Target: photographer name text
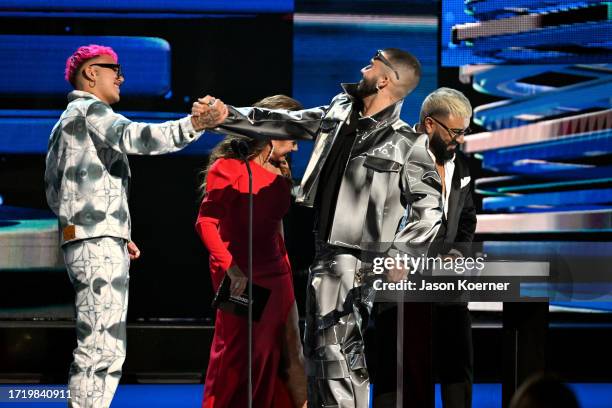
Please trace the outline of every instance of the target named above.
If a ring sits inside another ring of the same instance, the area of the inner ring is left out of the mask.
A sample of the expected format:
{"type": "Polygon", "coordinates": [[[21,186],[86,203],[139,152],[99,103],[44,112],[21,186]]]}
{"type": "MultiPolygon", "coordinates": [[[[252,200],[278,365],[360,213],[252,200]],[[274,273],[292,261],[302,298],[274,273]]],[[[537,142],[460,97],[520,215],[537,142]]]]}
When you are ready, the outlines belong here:
{"type": "Polygon", "coordinates": [[[508,291],[510,282],[472,282],[466,279],[460,279],[455,282],[429,282],[424,280],[420,282],[420,285],[413,281],[404,280],[397,282],[384,282],[381,280],[374,281],[373,286],[375,290],[406,291],[422,291],[426,292],[447,291],[508,291]]]}

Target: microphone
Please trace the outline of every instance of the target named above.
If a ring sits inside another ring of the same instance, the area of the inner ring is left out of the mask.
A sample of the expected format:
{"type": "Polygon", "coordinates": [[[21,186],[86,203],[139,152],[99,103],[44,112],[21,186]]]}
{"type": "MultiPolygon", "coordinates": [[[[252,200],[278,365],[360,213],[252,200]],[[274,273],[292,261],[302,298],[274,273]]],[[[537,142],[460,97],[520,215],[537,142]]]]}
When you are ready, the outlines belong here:
{"type": "Polygon", "coordinates": [[[232,149],[238,156],[244,160],[246,160],[248,156],[249,152],[249,146],[247,142],[243,140],[232,139],[230,143],[232,149]]]}
{"type": "Polygon", "coordinates": [[[248,176],[248,233],[247,239],[248,255],[247,271],[248,279],[248,300],[247,304],[248,320],[248,338],[247,342],[248,346],[248,392],[249,396],[248,403],[248,408],[253,408],[253,385],[252,376],[253,348],[253,272],[252,264],[253,258],[253,197],[252,174],[251,168],[248,161],[249,147],[248,143],[244,140],[238,139],[232,139],[230,143],[231,149],[243,160],[247,170],[248,176]]]}

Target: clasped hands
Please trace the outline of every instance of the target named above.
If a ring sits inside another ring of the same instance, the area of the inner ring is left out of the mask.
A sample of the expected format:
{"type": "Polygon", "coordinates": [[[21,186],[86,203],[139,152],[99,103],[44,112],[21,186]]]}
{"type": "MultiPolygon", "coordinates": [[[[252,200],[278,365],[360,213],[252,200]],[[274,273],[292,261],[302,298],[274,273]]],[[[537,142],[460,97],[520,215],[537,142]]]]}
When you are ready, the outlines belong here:
{"type": "Polygon", "coordinates": [[[222,101],[207,94],[205,97],[199,99],[192,104],[191,120],[195,130],[200,131],[206,129],[213,129],[222,123],[228,117],[228,108],[222,101]]]}

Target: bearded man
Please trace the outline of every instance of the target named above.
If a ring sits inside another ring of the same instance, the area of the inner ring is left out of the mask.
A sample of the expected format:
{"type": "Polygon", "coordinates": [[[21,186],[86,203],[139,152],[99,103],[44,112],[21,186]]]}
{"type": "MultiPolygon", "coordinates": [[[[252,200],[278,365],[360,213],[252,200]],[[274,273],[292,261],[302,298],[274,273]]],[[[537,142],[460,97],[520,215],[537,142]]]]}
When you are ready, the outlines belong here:
{"type": "MultiPolygon", "coordinates": [[[[305,343],[308,383],[308,405],[312,407],[368,407],[370,382],[365,360],[363,334],[373,302],[371,253],[386,254],[400,247],[419,245],[419,249],[409,254],[417,257],[422,255],[436,236],[442,217],[441,181],[428,150],[429,141],[427,134],[419,134],[399,118],[403,100],[419,83],[421,72],[420,62],[408,52],[393,47],[376,52],[362,71],[362,80],[357,84],[342,84],[343,92],[335,96],[328,106],[298,111],[271,110],[251,107],[243,108],[229,107],[229,115],[220,127],[220,131],[252,137],[285,138],[315,138],[314,148],[296,199],[299,204],[314,208],[316,216],[315,234],[316,254],[310,269],[307,297],[305,343]]],[[[390,279],[398,280],[408,271],[394,270],[390,279]]]]}

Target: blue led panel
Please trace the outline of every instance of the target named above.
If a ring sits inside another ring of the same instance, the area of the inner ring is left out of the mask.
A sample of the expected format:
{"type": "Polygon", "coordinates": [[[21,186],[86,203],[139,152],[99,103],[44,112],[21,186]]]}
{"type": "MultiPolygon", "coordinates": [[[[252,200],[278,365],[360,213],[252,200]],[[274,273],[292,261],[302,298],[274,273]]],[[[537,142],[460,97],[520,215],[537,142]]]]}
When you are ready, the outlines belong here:
{"type": "Polygon", "coordinates": [[[171,88],[170,74],[171,64],[169,43],[163,39],[146,37],[27,35],[26,35],[0,35],[0,54],[3,58],[0,67],[0,95],[21,96],[63,96],[73,89],[64,79],[65,60],[81,45],[96,44],[111,46],[117,53],[126,79],[121,89],[122,95],[137,96],[164,96],[171,88]]]}
{"type": "Polygon", "coordinates": [[[154,12],[177,13],[210,12],[285,13],[293,12],[294,0],[205,0],[128,0],[94,0],[90,1],[70,0],[0,0],[0,10],[39,11],[57,11],[64,12],[68,10],[73,11],[104,12],[154,12]]]}
{"type": "Polygon", "coordinates": [[[534,32],[506,35],[494,36],[474,43],[472,47],[474,53],[482,55],[493,55],[513,64],[538,62],[559,63],[612,63],[612,24],[608,21],[604,22],[588,22],[571,26],[564,25],[557,27],[541,28],[534,32]],[[602,48],[601,52],[586,53],[578,55],[573,52],[552,51],[555,47],[551,44],[555,44],[562,49],[564,45],[578,47],[582,45],[602,48]],[[551,51],[540,51],[539,49],[550,45],[551,51]]]}
{"type": "MultiPolygon", "coordinates": [[[[586,169],[594,170],[596,166],[587,167],[589,166],[584,165],[569,163],[550,162],[538,160],[522,160],[513,163],[513,169],[515,173],[538,176],[544,174],[547,176],[552,173],[557,173],[562,172],[566,174],[570,172],[576,172],[582,170],[588,170],[586,169]]],[[[597,171],[601,171],[598,168],[597,171]]]]}
{"type": "Polygon", "coordinates": [[[538,207],[543,206],[562,206],[569,205],[573,206],[593,204],[610,204],[612,207],[612,189],[588,189],[590,190],[569,191],[565,191],[545,193],[540,193],[501,197],[488,197],[483,199],[483,209],[491,211],[500,210],[511,208],[516,209],[524,207],[534,206],[538,207]]]}
{"type": "Polygon", "coordinates": [[[483,153],[483,167],[512,172],[514,162],[526,159],[539,159],[554,160],[580,158],[596,156],[600,156],[612,153],[612,129],[602,131],[594,132],[574,137],[570,137],[556,141],[551,142],[531,144],[513,148],[501,149],[494,151],[483,153]]]}
{"type": "MultiPolygon", "coordinates": [[[[469,0],[464,2],[466,14],[471,15],[477,18],[483,18],[507,15],[512,13],[508,6],[508,0],[469,0]]],[[[513,9],[525,9],[543,12],[557,9],[560,4],[572,5],[605,3],[609,0],[568,1],[542,0],[512,0],[511,4],[513,9]]]]}
{"type": "Polygon", "coordinates": [[[612,3],[601,0],[543,0],[442,0],[441,27],[442,66],[460,66],[470,64],[506,64],[603,63],[612,62],[612,3]]]}
{"type": "Polygon", "coordinates": [[[559,284],[557,283],[540,283],[520,282],[520,293],[521,297],[545,297],[550,299],[552,303],[562,302],[562,304],[576,300],[582,303],[585,301],[604,302],[612,302],[612,284],[598,282],[590,284],[586,283],[559,284]]]}
{"type": "MultiPolygon", "coordinates": [[[[537,118],[556,115],[564,112],[580,110],[598,106],[605,107],[609,106],[608,98],[612,93],[612,76],[608,71],[607,75],[589,81],[554,89],[528,96],[523,96],[507,100],[479,106],[474,109],[474,122],[490,130],[495,130],[512,127],[516,127],[531,123],[537,118]]],[[[482,90],[476,82],[474,86],[477,90],[482,90]]],[[[483,77],[481,80],[486,81],[483,77]]]]}
{"type": "Polygon", "coordinates": [[[480,92],[504,98],[532,97],[556,89],[576,84],[585,83],[593,80],[609,78],[611,74],[609,67],[601,66],[596,67],[588,66],[544,65],[500,65],[491,66],[486,69],[477,71],[473,76],[473,87],[480,92]],[[556,76],[562,78],[554,83],[541,80],[547,76],[556,76]],[[568,79],[572,79],[571,83],[568,79]]]}
{"type": "Polygon", "coordinates": [[[608,256],[612,251],[612,242],[590,242],[568,241],[488,241],[484,243],[483,250],[488,256],[502,259],[521,257],[525,259],[541,259],[541,257],[549,257],[554,254],[571,257],[578,256],[596,258],[603,258],[608,256]]]}

